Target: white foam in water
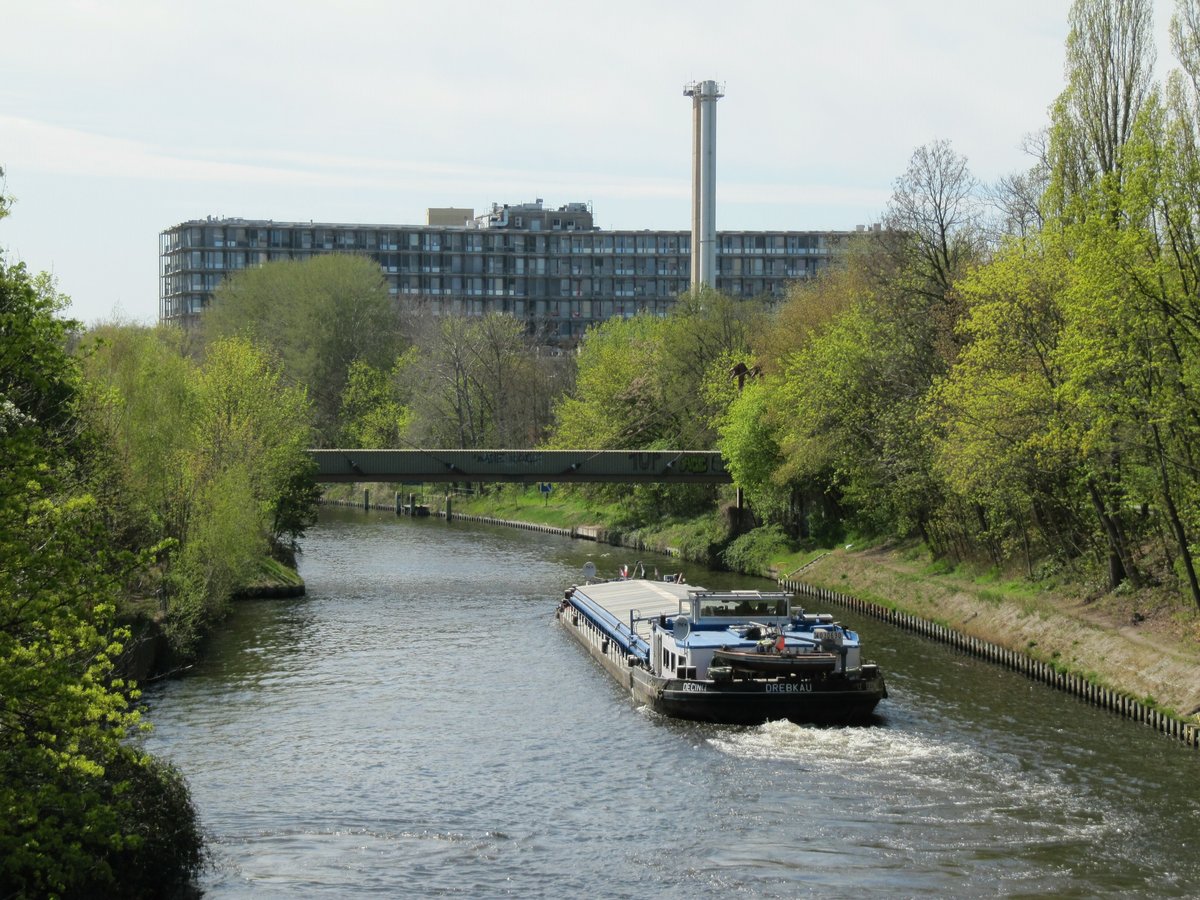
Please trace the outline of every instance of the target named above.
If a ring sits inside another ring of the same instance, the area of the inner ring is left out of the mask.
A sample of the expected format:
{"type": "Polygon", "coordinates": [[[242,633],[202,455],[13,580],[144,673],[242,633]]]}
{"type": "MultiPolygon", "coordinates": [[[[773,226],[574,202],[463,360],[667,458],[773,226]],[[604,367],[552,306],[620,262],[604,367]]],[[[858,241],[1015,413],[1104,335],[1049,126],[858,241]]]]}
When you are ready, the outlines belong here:
{"type": "Polygon", "coordinates": [[[1040,823],[1041,837],[1095,840],[1108,832],[1119,834],[1131,825],[1127,815],[1077,786],[1065,784],[1057,771],[1029,766],[1028,761],[1006,753],[989,753],[943,734],[929,734],[884,728],[801,726],[782,720],[751,728],[714,735],[706,743],[719,752],[737,759],[771,760],[794,765],[818,783],[841,787],[859,781],[872,786],[871,814],[886,817],[899,811],[922,822],[951,824],[957,819],[1040,823]]]}
{"type": "Polygon", "coordinates": [[[751,729],[719,735],[710,739],[709,744],[719,751],[740,758],[792,760],[816,767],[827,761],[843,769],[856,764],[875,766],[885,760],[890,767],[902,763],[936,759],[939,764],[974,764],[979,755],[969,747],[954,745],[919,734],[883,728],[853,727],[823,727],[795,724],[781,719],[751,729]]]}

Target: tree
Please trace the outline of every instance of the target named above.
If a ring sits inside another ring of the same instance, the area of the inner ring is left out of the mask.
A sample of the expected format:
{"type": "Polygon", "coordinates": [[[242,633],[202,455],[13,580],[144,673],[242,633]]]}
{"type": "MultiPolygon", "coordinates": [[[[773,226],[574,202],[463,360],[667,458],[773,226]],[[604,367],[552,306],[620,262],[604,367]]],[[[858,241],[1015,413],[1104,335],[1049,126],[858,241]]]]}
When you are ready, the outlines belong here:
{"type": "Polygon", "coordinates": [[[489,313],[482,316],[424,316],[414,319],[420,350],[406,357],[395,371],[396,380],[406,383],[412,417],[409,429],[410,440],[420,445],[462,448],[493,447],[530,447],[536,445],[549,419],[549,405],[556,394],[565,360],[538,354],[521,321],[506,313],[489,313]]]}
{"type": "Polygon", "coordinates": [[[1065,377],[1058,351],[1063,331],[1063,296],[1069,285],[1070,263],[1059,244],[1044,244],[1032,237],[1006,246],[988,265],[979,268],[959,286],[969,308],[960,328],[968,340],[954,368],[937,382],[929,398],[928,426],[933,436],[935,471],[960,508],[977,510],[973,529],[948,515],[945,528],[961,530],[963,540],[981,539],[999,559],[1021,552],[1032,575],[1033,529],[1040,527],[1047,548],[1062,560],[1079,556],[1088,530],[1083,523],[1084,502],[1078,477],[1081,460],[1073,442],[1064,437],[1067,419],[1058,394],[1065,377]]]}
{"type": "Polygon", "coordinates": [[[280,261],[235,273],[218,287],[212,305],[203,315],[202,328],[205,344],[232,336],[247,337],[279,359],[287,382],[307,387],[314,406],[314,422],[318,441],[324,446],[337,441],[341,398],[351,365],[358,359],[377,369],[387,370],[404,346],[397,312],[378,265],[366,257],[329,253],[300,261],[280,261]]]}
{"type": "Polygon", "coordinates": [[[681,296],[667,318],[656,373],[664,403],[659,413],[675,447],[687,449],[708,449],[716,445],[715,423],[732,396],[731,392],[710,389],[709,384],[726,387],[733,385],[730,373],[733,363],[747,357],[751,335],[758,331],[766,311],[757,301],[737,300],[710,289],[704,288],[681,296]]]}
{"type": "Polygon", "coordinates": [[[839,286],[848,293],[831,316],[824,315],[804,333],[804,343],[782,361],[776,416],[780,424],[779,441],[786,460],[777,481],[820,485],[826,494],[836,494],[863,526],[873,530],[919,531],[928,541],[930,520],[941,505],[942,488],[931,472],[932,449],[927,432],[920,426],[920,413],[935,380],[951,369],[961,347],[957,327],[963,309],[956,285],[983,256],[984,238],[977,185],[964,160],[946,141],[937,141],[915,151],[904,174],[897,179],[883,229],[851,244],[845,272],[825,290],[839,286]]]}
{"type": "Polygon", "coordinates": [[[351,365],[342,398],[342,420],[341,446],[359,448],[389,448],[402,446],[411,421],[411,412],[407,402],[409,392],[402,382],[402,375],[414,362],[416,354],[415,348],[399,358],[390,374],[377,369],[358,359],[351,365]]]}
{"type": "Polygon", "coordinates": [[[105,510],[87,489],[96,437],[79,421],[79,368],[65,347],[77,324],[57,317],[64,303],[48,279],[31,277],[21,265],[9,266],[0,258],[0,472],[0,667],[0,892],[7,896],[145,896],[156,886],[183,883],[200,865],[200,840],[194,812],[178,777],[123,743],[139,726],[135,689],[114,676],[113,661],[127,635],[115,623],[116,603],[130,581],[146,568],[155,548],[130,551],[114,545],[105,510]],[[139,820],[142,816],[177,819],[179,827],[165,842],[142,832],[139,820]],[[162,864],[153,881],[142,877],[153,870],[146,854],[153,853],[162,864]]]}
{"type": "Polygon", "coordinates": [[[179,539],[185,532],[190,506],[190,478],[185,459],[190,447],[190,431],[196,415],[195,366],[186,356],[183,333],[173,328],[147,328],[127,323],[109,323],[92,328],[83,340],[79,357],[84,376],[84,405],[81,416],[104,437],[105,461],[110,471],[109,480],[119,486],[104,498],[122,511],[118,519],[130,525],[144,521],[144,540],[152,543],[164,537],[179,539]]]}
{"type": "Polygon", "coordinates": [[[579,349],[575,390],[571,395],[562,397],[555,407],[555,420],[548,446],[558,448],[620,449],[650,447],[664,436],[660,413],[663,406],[655,377],[667,320],[642,314],[629,318],[613,318],[588,330],[579,349]]]}
{"type": "MultiPolygon", "coordinates": [[[[167,597],[167,627],[178,654],[189,655],[210,625],[224,615],[231,593],[252,581],[267,553],[292,563],[297,539],[314,519],[318,487],[312,482],[310,408],[304,388],[285,385],[281,368],[270,355],[241,337],[211,341],[201,366],[182,353],[183,338],[174,328],[112,325],[97,329],[83,345],[87,386],[86,420],[104,437],[105,483],[110,484],[109,504],[122,511],[119,520],[140,522],[143,541],[169,541],[172,549],[157,566],[167,597]]],[[[153,593],[159,584],[148,584],[143,590],[153,593]]]]}
{"type": "MultiPolygon", "coordinates": [[[[853,304],[856,298],[870,291],[870,283],[866,267],[852,263],[825,270],[816,279],[797,282],[790,286],[785,302],[770,316],[760,320],[750,339],[753,361],[766,375],[777,374],[784,367],[787,357],[807,344],[822,327],[853,304]]],[[[848,249],[852,256],[863,251],[863,241],[852,241],[848,249]]]]}
{"type": "Polygon", "coordinates": [[[909,290],[925,301],[921,306],[934,311],[950,300],[955,281],[978,259],[982,249],[981,206],[977,181],[970,172],[966,158],[954,152],[949,141],[939,140],[915,149],[906,172],[896,182],[884,223],[887,232],[883,238],[897,265],[897,272],[904,273],[909,290]]]}
{"type": "Polygon", "coordinates": [[[990,200],[999,219],[994,222],[989,243],[997,249],[1009,238],[1025,239],[1035,237],[1044,226],[1046,221],[1043,203],[1050,181],[1049,146],[1049,132],[1044,128],[1023,139],[1023,150],[1035,160],[1029,170],[1001,177],[990,191],[990,200]]]}
{"type": "Polygon", "coordinates": [[[792,493],[790,484],[779,485],[778,474],[783,467],[784,460],[779,441],[779,429],[774,419],[770,386],[764,380],[750,380],[731,402],[719,423],[718,448],[735,484],[743,489],[746,501],[761,520],[771,522],[786,521],[792,493]]]}
{"type": "Polygon", "coordinates": [[[1155,59],[1150,0],[1074,0],[1070,10],[1066,55],[1067,87],[1053,106],[1049,148],[1050,196],[1053,212],[1059,216],[1074,216],[1071,203],[1101,178],[1114,175],[1119,178],[1121,149],[1132,133],[1137,116],[1150,91],[1155,59]]]}

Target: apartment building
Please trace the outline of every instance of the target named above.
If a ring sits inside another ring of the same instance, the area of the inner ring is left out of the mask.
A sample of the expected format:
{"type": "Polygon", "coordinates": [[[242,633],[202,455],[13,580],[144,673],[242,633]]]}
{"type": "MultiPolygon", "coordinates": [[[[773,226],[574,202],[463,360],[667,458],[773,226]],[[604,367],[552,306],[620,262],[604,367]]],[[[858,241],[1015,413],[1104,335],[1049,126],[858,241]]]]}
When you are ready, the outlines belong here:
{"type": "MultiPolygon", "coordinates": [[[[498,310],[528,321],[530,329],[564,342],[576,339],[591,325],[615,316],[631,316],[642,310],[663,316],[689,287],[691,236],[688,231],[602,230],[595,227],[589,205],[575,202],[551,210],[539,199],[532,203],[496,205],[480,216],[465,208],[430,209],[426,226],[308,223],[222,218],[186,221],[160,234],[160,320],[191,325],[210,302],[220,281],[241,269],[276,260],[298,260],[329,252],[358,253],[376,260],[395,301],[424,304],[435,313],[482,314],[498,310]]],[[[783,297],[790,282],[813,277],[842,251],[848,232],[776,231],[718,231],[717,290],[737,298],[783,297]]]]}

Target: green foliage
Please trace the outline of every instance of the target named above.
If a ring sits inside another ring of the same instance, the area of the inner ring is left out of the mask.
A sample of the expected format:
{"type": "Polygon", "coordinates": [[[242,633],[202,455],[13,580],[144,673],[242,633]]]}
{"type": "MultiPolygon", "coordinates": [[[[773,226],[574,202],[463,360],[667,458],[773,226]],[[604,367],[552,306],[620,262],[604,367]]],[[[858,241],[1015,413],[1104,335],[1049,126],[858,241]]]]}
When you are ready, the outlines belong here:
{"type": "Polygon", "coordinates": [[[231,337],[247,338],[279,360],[286,383],[307,386],[313,399],[313,419],[318,440],[323,446],[337,441],[342,393],[355,360],[385,371],[403,347],[399,318],[378,265],[368,258],[344,254],[324,254],[301,261],[280,261],[241,271],[222,282],[203,317],[202,330],[206,345],[231,337]]]}
{"type": "MultiPolygon", "coordinates": [[[[750,336],[759,325],[763,310],[754,303],[739,303],[709,290],[681,297],[676,309],[664,319],[646,314],[611,319],[589,330],[579,350],[574,391],[562,396],[554,405],[554,424],[544,445],[552,448],[633,449],[644,451],[715,448],[717,437],[714,427],[737,392],[730,367],[747,358],[750,336]]],[[[712,488],[699,486],[638,485],[632,489],[590,485],[586,490],[590,497],[620,503],[632,522],[656,521],[664,517],[692,515],[712,504],[716,496],[712,488]]]]}
{"type": "Polygon", "coordinates": [[[792,486],[789,482],[780,483],[784,460],[779,438],[780,429],[775,420],[772,393],[778,390],[778,379],[748,381],[741,393],[733,398],[719,424],[718,448],[735,483],[743,488],[746,500],[761,518],[777,522],[783,521],[791,499],[792,486]]]}
{"type": "Polygon", "coordinates": [[[390,448],[402,446],[412,418],[411,412],[406,403],[407,392],[400,380],[401,374],[414,366],[416,354],[415,349],[398,359],[390,375],[371,366],[363,360],[357,360],[351,365],[342,397],[341,430],[341,446],[355,448],[390,448]]]}
{"type": "Polygon", "coordinates": [[[127,786],[120,796],[119,808],[122,829],[128,836],[123,847],[112,855],[107,866],[117,877],[113,886],[91,885],[83,892],[92,897],[110,896],[122,900],[147,900],[167,896],[186,896],[205,861],[199,817],[182,774],[170,764],[125,747],[109,770],[110,776],[127,786]]]}
{"type": "Polygon", "coordinates": [[[726,524],[717,513],[709,509],[704,513],[688,519],[664,523],[656,530],[681,559],[700,562],[706,565],[716,565],[718,551],[727,541],[729,536],[726,524]]]}
{"type": "Polygon", "coordinates": [[[715,423],[735,394],[736,379],[732,373],[733,365],[748,360],[751,335],[758,331],[765,312],[755,301],[739,301],[709,289],[682,295],[664,322],[654,371],[650,373],[656,384],[654,393],[660,400],[658,415],[664,433],[677,448],[708,449],[715,445],[715,423]]]}
{"type": "Polygon", "coordinates": [[[313,466],[305,453],[311,443],[311,408],[305,388],[286,384],[284,373],[271,356],[243,338],[233,338],[210,343],[198,384],[198,409],[193,428],[193,463],[202,478],[235,467],[244,467],[250,493],[265,518],[267,536],[274,541],[295,539],[314,519],[315,489],[310,480],[313,466]]]}
{"type": "Polygon", "coordinates": [[[656,377],[662,354],[661,347],[668,320],[642,314],[631,318],[613,318],[588,330],[579,350],[575,391],[556,403],[554,428],[546,444],[549,448],[644,449],[666,437],[661,413],[666,402],[656,377]]]}
{"type": "MultiPolygon", "coordinates": [[[[231,595],[254,577],[265,554],[291,555],[295,540],[314,519],[317,488],[311,479],[309,408],[305,389],[286,385],[281,369],[269,355],[241,337],[211,341],[200,366],[183,355],[181,336],[171,328],[148,329],[129,325],[104,327],[90,336],[84,361],[88,382],[87,417],[106,438],[107,482],[120,487],[110,492],[126,518],[142,522],[139,537],[174,548],[156,566],[167,603],[167,630],[178,653],[193,654],[201,636],[224,614],[231,595]]],[[[150,582],[142,590],[152,594],[159,585],[150,582]]]]}
{"type": "Polygon", "coordinates": [[[774,563],[789,553],[789,544],[786,536],[778,525],[766,525],[752,530],[734,539],[723,551],[722,557],[726,566],[735,571],[768,576],[774,563]]]}
{"type": "Polygon", "coordinates": [[[579,350],[575,390],[555,404],[555,425],[547,446],[607,449],[670,447],[676,449],[710,449],[716,437],[713,425],[735,394],[730,368],[735,362],[745,359],[754,322],[762,315],[757,305],[738,302],[711,291],[684,296],[665,319],[643,314],[629,318],[613,318],[589,330],[579,350]]]}
{"type": "MultiPolygon", "coordinates": [[[[142,812],[161,807],[158,793],[139,793],[142,771],[153,765],[122,742],[139,728],[135,689],[114,677],[113,662],[127,636],[115,623],[116,606],[128,586],[149,564],[155,549],[127,549],[116,544],[106,510],[88,487],[97,477],[92,456],[98,441],[81,423],[79,369],[66,346],[76,324],[56,317],[63,304],[48,279],[30,277],[21,266],[8,266],[0,259],[0,472],[0,674],[0,894],[7,896],[143,896],[150,890],[144,884],[124,883],[126,869],[158,870],[160,882],[187,880],[198,864],[199,840],[194,812],[186,802],[172,805],[178,837],[149,842],[141,829],[142,812]],[[179,855],[152,857],[169,842],[179,855]]],[[[182,784],[176,779],[176,800],[187,797],[182,784]]]]}

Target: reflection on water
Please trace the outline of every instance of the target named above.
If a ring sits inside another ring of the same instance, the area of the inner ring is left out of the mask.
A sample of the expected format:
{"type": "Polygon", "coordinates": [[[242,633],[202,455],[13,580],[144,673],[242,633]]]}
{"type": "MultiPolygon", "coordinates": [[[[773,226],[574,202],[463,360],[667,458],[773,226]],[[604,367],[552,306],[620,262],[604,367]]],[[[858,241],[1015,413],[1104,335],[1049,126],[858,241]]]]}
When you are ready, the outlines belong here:
{"type": "MultiPolygon", "coordinates": [[[[150,690],[151,749],[170,756],[187,774],[213,844],[214,867],[204,884],[209,897],[408,895],[654,897],[846,895],[889,897],[934,893],[960,896],[1133,894],[1187,896],[1200,881],[1200,865],[1190,848],[1200,822],[1199,759],[1175,743],[996,668],[874,622],[847,616],[887,674],[891,694],[875,727],[823,728],[777,723],[746,729],[676,722],[638,708],[553,622],[553,604],[590,558],[604,571],[633,560],[619,550],[526,532],[337,511],[327,514],[305,542],[306,599],[243,603],[192,676],[150,690]]],[[[687,568],[688,580],[724,588],[747,581],[687,568]]],[[[646,558],[666,572],[678,563],[646,558]]]]}

